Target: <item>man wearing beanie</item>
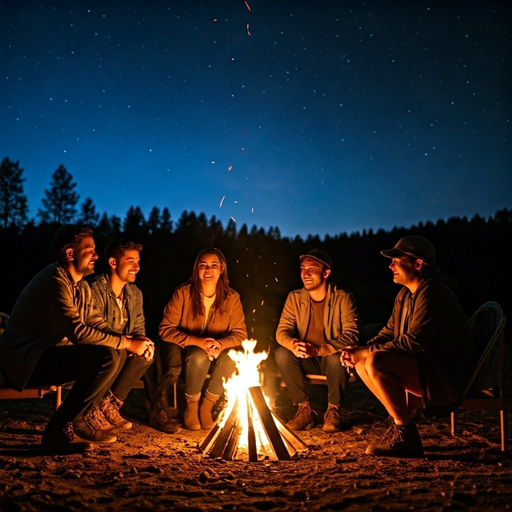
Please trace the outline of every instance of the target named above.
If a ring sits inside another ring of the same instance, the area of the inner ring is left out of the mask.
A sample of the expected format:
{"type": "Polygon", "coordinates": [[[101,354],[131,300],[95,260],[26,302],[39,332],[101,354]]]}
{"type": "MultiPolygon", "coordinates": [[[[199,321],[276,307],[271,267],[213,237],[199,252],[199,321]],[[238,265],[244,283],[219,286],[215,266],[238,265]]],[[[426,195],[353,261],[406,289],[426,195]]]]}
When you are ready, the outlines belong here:
{"type": "Polygon", "coordinates": [[[336,432],[340,430],[340,421],[339,410],[348,376],[347,370],[340,363],[340,351],[346,346],[357,345],[359,336],[360,320],[352,293],[328,281],[332,266],[332,258],[322,249],[314,249],[299,257],[301,276],[304,287],[291,292],[287,297],[276,333],[277,340],[280,345],[275,354],[276,362],[294,404],[298,406],[296,414],[286,425],[293,430],[306,430],[314,427],[316,413],[310,406],[305,384],[304,374],[310,373],[326,375],[328,392],[328,407],[324,417],[323,431],[328,432],[336,432]]]}
{"type": "Polygon", "coordinates": [[[420,236],[405,236],[392,249],[381,251],[382,255],[392,260],[389,266],[393,274],[393,282],[403,285],[395,300],[393,312],[386,326],[363,347],[347,347],[342,351],[341,363],[356,370],[361,379],[385,407],[390,416],[391,426],[380,440],[369,445],[366,450],[367,454],[379,456],[419,456],[423,454],[422,442],[413,419],[415,409],[435,409],[448,411],[457,401],[469,378],[471,355],[468,322],[457,298],[438,269],[435,249],[429,241],[420,236]]]}

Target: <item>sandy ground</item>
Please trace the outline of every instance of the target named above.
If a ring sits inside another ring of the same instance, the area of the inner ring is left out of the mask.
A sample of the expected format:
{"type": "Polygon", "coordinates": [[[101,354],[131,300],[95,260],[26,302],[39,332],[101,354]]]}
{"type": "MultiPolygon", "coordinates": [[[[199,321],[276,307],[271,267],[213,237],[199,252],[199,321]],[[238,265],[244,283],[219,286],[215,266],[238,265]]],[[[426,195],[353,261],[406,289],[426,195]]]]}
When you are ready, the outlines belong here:
{"type": "MultiPolygon", "coordinates": [[[[255,511],[404,510],[506,510],[512,508],[512,457],[499,451],[499,414],[468,411],[459,413],[459,435],[451,436],[448,418],[432,420],[419,425],[425,448],[425,456],[416,459],[376,458],[364,454],[368,442],[383,433],[386,427],[386,413],[361,383],[352,383],[347,389],[343,417],[343,432],[327,435],[320,426],[299,435],[309,449],[294,460],[284,461],[263,460],[256,462],[237,460],[232,462],[205,458],[197,447],[207,433],[181,430],[171,436],[149,428],[144,390],[133,390],[123,409],[124,415],[135,423],[133,429],[119,434],[117,443],[105,445],[90,453],[63,456],[44,453],[38,446],[46,422],[52,416],[52,396],[48,395],[40,400],[5,400],[0,403],[0,511],[255,511]]],[[[294,413],[285,390],[279,390],[276,396],[276,410],[284,420],[294,413]]],[[[315,407],[322,416],[323,386],[315,386],[315,407]]]]}

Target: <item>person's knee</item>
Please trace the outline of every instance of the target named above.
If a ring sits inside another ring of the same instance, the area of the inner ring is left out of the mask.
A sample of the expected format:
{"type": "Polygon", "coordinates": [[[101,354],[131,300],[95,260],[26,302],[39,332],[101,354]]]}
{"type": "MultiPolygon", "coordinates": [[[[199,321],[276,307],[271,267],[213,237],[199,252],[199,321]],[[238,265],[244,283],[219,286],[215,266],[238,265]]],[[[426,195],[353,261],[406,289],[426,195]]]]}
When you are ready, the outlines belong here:
{"type": "Polygon", "coordinates": [[[86,354],[83,354],[83,367],[94,368],[99,373],[101,372],[106,378],[115,375],[126,360],[126,354],[121,353],[123,352],[110,347],[101,345],[92,345],[86,354]]]}
{"type": "Polygon", "coordinates": [[[377,372],[387,371],[387,361],[386,352],[382,351],[376,351],[370,353],[366,358],[364,363],[365,371],[370,375],[371,375],[377,372]]]}
{"type": "Polygon", "coordinates": [[[291,360],[293,356],[293,353],[288,349],[282,346],[281,346],[276,349],[275,354],[275,360],[278,367],[281,368],[287,365],[291,360]]]}
{"type": "Polygon", "coordinates": [[[341,365],[339,353],[335,353],[337,354],[332,354],[328,356],[325,356],[325,364],[326,372],[328,372],[341,373],[346,371],[344,367],[341,365]]]}
{"type": "Polygon", "coordinates": [[[188,351],[185,360],[187,366],[209,368],[210,362],[208,358],[206,353],[201,349],[193,349],[188,351]]]}

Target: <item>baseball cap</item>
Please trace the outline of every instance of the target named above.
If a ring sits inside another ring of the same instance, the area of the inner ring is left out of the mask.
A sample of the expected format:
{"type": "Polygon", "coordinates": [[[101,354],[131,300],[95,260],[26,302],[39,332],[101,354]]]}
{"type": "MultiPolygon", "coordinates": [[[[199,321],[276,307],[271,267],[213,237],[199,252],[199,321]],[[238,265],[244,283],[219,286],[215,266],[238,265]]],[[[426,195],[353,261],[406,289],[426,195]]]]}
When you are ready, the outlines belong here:
{"type": "Polygon", "coordinates": [[[428,265],[435,263],[436,257],[436,251],[433,245],[424,237],[416,235],[409,236],[406,236],[400,239],[395,246],[391,249],[381,251],[381,254],[389,258],[394,258],[406,255],[421,259],[428,265]]]}
{"type": "Polygon", "coordinates": [[[332,266],[332,260],[328,253],[321,249],[312,249],[307,253],[299,256],[300,263],[307,259],[311,259],[316,261],[320,263],[330,269],[332,266]]]}

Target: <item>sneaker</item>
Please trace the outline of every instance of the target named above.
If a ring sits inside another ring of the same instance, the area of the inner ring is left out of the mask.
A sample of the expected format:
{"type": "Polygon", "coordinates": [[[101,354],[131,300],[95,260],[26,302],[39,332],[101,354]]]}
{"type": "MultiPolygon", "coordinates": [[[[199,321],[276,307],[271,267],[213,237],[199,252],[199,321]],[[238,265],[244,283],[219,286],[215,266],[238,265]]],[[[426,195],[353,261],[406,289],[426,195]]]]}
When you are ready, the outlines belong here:
{"type": "Polygon", "coordinates": [[[123,404],[123,402],[117,398],[114,394],[111,393],[100,402],[99,407],[104,417],[110,425],[116,428],[123,429],[127,430],[132,428],[133,424],[122,417],[119,411],[123,404]]]}
{"type": "Polygon", "coordinates": [[[370,444],[366,450],[366,454],[380,456],[414,457],[423,455],[423,449],[422,442],[416,427],[415,423],[412,422],[406,425],[399,425],[393,424],[386,432],[378,442],[370,444]]]}
{"type": "Polygon", "coordinates": [[[299,404],[298,409],[295,415],[286,425],[290,429],[299,431],[300,430],[309,430],[315,426],[315,417],[317,414],[310,406],[308,402],[304,402],[306,403],[299,404]]]}
{"type": "Polygon", "coordinates": [[[176,432],[179,426],[178,421],[171,417],[167,411],[163,407],[159,406],[156,406],[150,410],[149,415],[149,423],[151,427],[157,430],[161,431],[165,433],[172,433],[176,432]]]}
{"type": "Polygon", "coordinates": [[[341,430],[340,421],[339,411],[339,407],[329,404],[328,408],[324,416],[324,420],[323,431],[329,433],[338,432],[341,430]]]}
{"type": "Polygon", "coordinates": [[[73,427],[77,435],[85,439],[97,443],[114,443],[118,438],[107,430],[114,428],[105,418],[99,409],[100,408],[95,408],[86,415],[76,420],[73,427]]]}
{"type": "Polygon", "coordinates": [[[61,426],[57,426],[51,420],[46,427],[42,437],[41,445],[45,449],[58,453],[80,453],[90,451],[94,449],[95,445],[77,436],[74,430],[72,422],[68,422],[61,426]]]}

